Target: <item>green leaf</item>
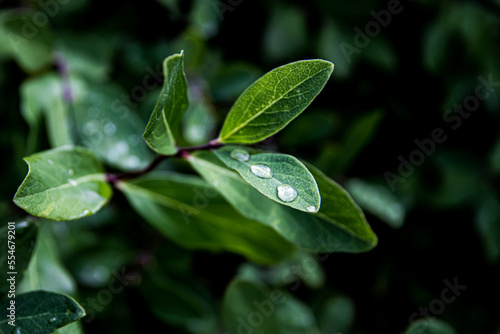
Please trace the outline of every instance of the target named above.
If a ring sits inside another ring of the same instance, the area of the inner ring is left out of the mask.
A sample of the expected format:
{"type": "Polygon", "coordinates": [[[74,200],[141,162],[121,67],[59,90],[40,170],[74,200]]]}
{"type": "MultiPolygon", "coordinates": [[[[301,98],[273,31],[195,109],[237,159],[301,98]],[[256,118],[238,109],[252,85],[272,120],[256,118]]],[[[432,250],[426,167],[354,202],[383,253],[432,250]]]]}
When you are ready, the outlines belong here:
{"type": "Polygon", "coordinates": [[[12,226],[11,224],[2,226],[0,230],[0,249],[2,250],[0,254],[0,297],[7,294],[11,284],[7,280],[8,276],[7,272],[17,272],[16,279],[17,283],[21,282],[32,257],[33,250],[37,241],[37,227],[26,220],[15,225],[15,230],[8,229],[8,226],[12,226]],[[13,261],[12,255],[14,254],[8,252],[12,246],[15,245],[15,266],[13,270],[9,268],[9,264],[8,261],[13,261]],[[10,245],[8,242],[9,235],[15,236],[15,239],[11,239],[10,245]],[[10,232],[7,231],[14,231],[15,235],[10,232]]]}
{"type": "Polygon", "coordinates": [[[39,230],[38,241],[24,278],[21,282],[16,292],[21,293],[37,290],[41,290],[65,294],[74,296],[76,292],[76,283],[71,275],[61,262],[59,252],[56,243],[57,241],[51,233],[49,224],[45,223],[39,230]]]}
{"type": "Polygon", "coordinates": [[[355,315],[355,306],[351,299],[347,297],[339,296],[331,298],[324,303],[321,308],[318,320],[322,333],[349,333],[354,321],[355,315]]]}
{"type": "Polygon", "coordinates": [[[193,145],[201,145],[213,138],[213,131],[216,123],[215,118],[215,112],[213,107],[205,101],[201,100],[197,102],[192,103],[186,112],[182,124],[183,136],[186,141],[193,145]]]}
{"type": "Polygon", "coordinates": [[[286,205],[305,212],[318,212],[320,207],[321,199],[318,187],[314,178],[304,165],[294,157],[289,155],[274,153],[269,153],[251,154],[247,151],[241,148],[229,146],[214,151],[218,158],[230,168],[235,170],[251,185],[267,197],[281,204],[286,205]]]}
{"type": "Polygon", "coordinates": [[[391,192],[386,186],[374,183],[367,182],[359,179],[351,179],[344,184],[346,188],[360,206],[365,210],[380,218],[383,221],[393,228],[400,228],[404,223],[406,213],[406,209],[401,202],[400,198],[391,192]]]}
{"type": "Polygon", "coordinates": [[[270,333],[283,334],[319,334],[317,327],[315,318],[311,310],[308,306],[296,299],[291,295],[279,289],[270,290],[254,282],[246,281],[239,279],[234,279],[227,288],[223,301],[222,310],[223,323],[226,330],[230,333],[243,333],[266,334],[270,333]]]}
{"type": "Polygon", "coordinates": [[[220,134],[219,141],[225,143],[256,143],[276,133],[283,128],[306,108],[321,91],[332,73],[334,67],[332,63],[322,60],[305,60],[284,65],[269,72],[255,82],[242,93],[228,114],[220,134]]]}
{"type": "Polygon", "coordinates": [[[7,53],[11,55],[22,69],[28,72],[34,72],[50,65],[52,61],[52,35],[48,24],[39,25],[35,25],[32,18],[38,13],[43,13],[28,9],[18,9],[10,11],[4,12],[0,19],[0,31],[7,35],[6,41],[2,41],[2,48],[7,49],[7,53]]]}
{"type": "Polygon", "coordinates": [[[243,217],[228,204],[224,200],[216,191],[200,178],[191,176],[176,174],[156,173],[143,178],[127,182],[120,182],[118,186],[125,194],[132,206],[152,225],[171,240],[186,248],[193,249],[206,249],[214,251],[229,251],[243,255],[253,261],[264,264],[275,263],[285,258],[294,251],[295,247],[270,228],[259,223],[243,217]]]}
{"type": "MultiPolygon", "coordinates": [[[[20,87],[21,103],[21,111],[23,116],[32,129],[38,128],[42,115],[45,116],[48,134],[51,146],[56,147],[73,144],[68,108],[63,96],[63,83],[60,77],[55,73],[47,73],[47,74],[24,81],[20,87]]],[[[72,78],[71,81],[72,92],[75,97],[79,97],[83,88],[83,83],[79,80],[72,78]]]]}
{"type": "Polygon", "coordinates": [[[222,319],[225,330],[232,334],[235,333],[251,333],[256,334],[279,333],[279,326],[275,310],[277,304],[281,304],[284,300],[283,292],[279,290],[273,294],[263,287],[252,282],[235,279],[228,286],[225,293],[222,306],[222,319]],[[252,302],[256,302],[255,306],[252,302]]]}
{"type": "Polygon", "coordinates": [[[164,79],[164,83],[163,87],[143,136],[150,148],[160,154],[175,154],[178,150],[176,146],[174,136],[177,135],[182,117],[188,106],[188,90],[187,81],[184,72],[184,54],[182,50],[180,54],[175,54],[166,58],[163,63],[164,79]]]}
{"type": "Polygon", "coordinates": [[[277,203],[267,198],[250,185],[237,173],[225,167],[215,155],[209,152],[198,152],[188,157],[188,160],[194,169],[210,184],[214,184],[221,195],[237,210],[244,216],[272,227],[287,239],[305,249],[317,252],[362,252],[372,249],[377,243],[377,238],[369,226],[362,212],[347,193],[341,187],[310,165],[306,165],[316,180],[319,188],[322,200],[321,209],[317,214],[305,213],[277,203]]]}
{"type": "Polygon", "coordinates": [[[184,282],[170,278],[163,274],[156,272],[146,274],[140,287],[141,291],[150,305],[152,312],[159,318],[171,325],[189,332],[199,334],[211,334],[216,332],[217,326],[217,318],[214,309],[206,299],[197,291],[184,282]]]}
{"type": "Polygon", "coordinates": [[[424,319],[413,322],[407,329],[406,333],[409,334],[456,334],[456,331],[450,325],[443,321],[433,318],[424,319]]]}
{"type": "Polygon", "coordinates": [[[125,94],[120,87],[110,84],[102,84],[94,83],[89,85],[84,97],[74,102],[73,106],[75,123],[81,139],[80,143],[93,151],[109,165],[122,170],[137,170],[146,167],[153,158],[151,152],[140,136],[144,124],[140,117],[124,103],[120,99],[125,94]]]}
{"type": "Polygon", "coordinates": [[[263,48],[266,59],[274,60],[289,59],[290,55],[297,54],[306,47],[308,41],[306,17],[303,14],[302,10],[292,5],[288,4],[275,7],[273,11],[264,35],[263,48]]]}
{"type": "Polygon", "coordinates": [[[29,168],[28,174],[14,196],[14,202],[20,207],[32,215],[53,220],[71,220],[81,218],[97,212],[110,198],[112,194],[112,188],[106,181],[102,166],[92,152],[85,148],[66,146],[37,153],[25,158],[29,168]]]}
{"type": "MultiPolygon", "coordinates": [[[[16,311],[15,322],[15,328],[9,324],[10,319],[7,317],[0,320],[0,333],[19,333],[42,334],[49,334],[53,332],[57,329],[75,321],[85,316],[85,311],[74,299],[64,295],[40,290],[17,295],[15,299],[15,307],[16,311]]],[[[0,304],[1,310],[6,310],[13,299],[4,298],[0,304]]]]}

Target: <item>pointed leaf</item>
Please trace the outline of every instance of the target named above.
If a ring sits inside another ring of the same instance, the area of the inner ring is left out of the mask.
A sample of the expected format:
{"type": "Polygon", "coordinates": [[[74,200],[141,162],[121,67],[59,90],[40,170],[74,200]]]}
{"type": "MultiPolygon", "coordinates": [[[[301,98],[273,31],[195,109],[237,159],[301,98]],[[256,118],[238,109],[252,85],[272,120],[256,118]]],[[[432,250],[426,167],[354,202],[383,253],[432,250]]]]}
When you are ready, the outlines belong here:
{"type": "MultiPolygon", "coordinates": [[[[15,299],[16,316],[15,327],[12,326],[7,322],[11,320],[8,317],[0,319],[0,333],[19,333],[42,334],[49,334],[53,332],[57,329],[75,321],[85,316],[85,311],[76,301],[67,296],[60,294],[40,290],[17,295],[15,299]]],[[[1,310],[6,310],[10,305],[11,299],[5,297],[0,304],[1,310]]]]}
{"type": "Polygon", "coordinates": [[[127,182],[120,182],[118,186],[125,194],[132,206],[152,225],[167,237],[180,245],[190,249],[207,249],[215,251],[229,251],[243,255],[256,262],[264,264],[275,263],[285,258],[294,251],[294,246],[268,227],[242,216],[227,203],[216,191],[200,178],[191,176],[169,173],[154,173],[143,178],[127,182]]]}
{"type": "Polygon", "coordinates": [[[251,185],[267,197],[281,204],[286,205],[305,212],[318,212],[321,201],[319,190],[315,179],[303,164],[293,156],[275,153],[269,153],[251,154],[247,151],[241,148],[229,146],[214,151],[218,158],[229,167],[235,170],[251,185]]]}
{"type": "Polygon", "coordinates": [[[25,158],[29,168],[28,174],[16,193],[13,201],[20,207],[32,215],[53,220],[72,220],[93,214],[101,208],[110,198],[112,194],[112,188],[105,180],[102,166],[93,153],[86,148],[66,146],[37,153],[25,158]]]}
{"type": "Polygon", "coordinates": [[[178,133],[180,124],[182,117],[188,106],[188,98],[187,93],[188,91],[187,82],[184,71],[184,54],[182,50],[180,54],[175,54],[166,58],[163,63],[164,79],[163,87],[143,136],[150,148],[160,154],[173,154],[177,152],[174,136],[178,133]]]}
{"type": "Polygon", "coordinates": [[[332,73],[334,67],[332,63],[322,60],[305,60],[284,65],[269,72],[255,82],[242,93],[230,111],[223,126],[220,136],[219,141],[226,143],[256,143],[278,132],[303,111],[321,91],[332,73]]]}
{"type": "Polygon", "coordinates": [[[237,210],[244,216],[272,227],[284,237],[302,248],[317,252],[363,252],[371,249],[377,244],[377,239],[367,222],[362,212],[347,193],[338,185],[311,166],[307,166],[316,180],[319,188],[322,200],[321,208],[318,214],[305,213],[277,203],[267,198],[246,182],[240,175],[228,168],[213,154],[209,152],[200,151],[187,158],[191,165],[209,184],[217,184],[216,190],[237,210]]]}

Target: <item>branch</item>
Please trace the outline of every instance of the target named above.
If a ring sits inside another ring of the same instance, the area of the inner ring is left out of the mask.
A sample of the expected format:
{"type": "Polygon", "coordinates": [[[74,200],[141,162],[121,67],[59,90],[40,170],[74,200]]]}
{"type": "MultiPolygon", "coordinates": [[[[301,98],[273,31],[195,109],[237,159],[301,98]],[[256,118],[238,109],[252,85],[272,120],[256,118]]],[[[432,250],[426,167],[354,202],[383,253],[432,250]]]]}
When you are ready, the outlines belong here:
{"type": "Polygon", "coordinates": [[[160,163],[169,158],[176,158],[174,157],[183,158],[189,154],[187,153],[202,150],[209,150],[224,146],[224,144],[220,143],[215,140],[209,141],[209,143],[202,145],[180,148],[177,153],[170,155],[159,155],[145,168],[141,170],[133,172],[129,172],[117,174],[107,174],[105,179],[109,182],[113,184],[121,180],[125,180],[137,178],[144,175],[148,173],[157,167],[160,163]]]}

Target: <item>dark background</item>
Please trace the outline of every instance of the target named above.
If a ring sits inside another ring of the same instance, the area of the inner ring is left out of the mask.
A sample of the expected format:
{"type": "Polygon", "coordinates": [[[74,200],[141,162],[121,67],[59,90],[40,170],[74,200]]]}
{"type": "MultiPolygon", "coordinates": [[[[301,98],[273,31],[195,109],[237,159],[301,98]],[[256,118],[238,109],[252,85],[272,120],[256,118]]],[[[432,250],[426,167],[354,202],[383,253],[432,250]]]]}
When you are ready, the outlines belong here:
{"type": "MultiPolygon", "coordinates": [[[[479,75],[500,83],[499,45],[500,9],[499,1],[402,1],[403,12],[391,16],[391,22],[347,63],[341,49],[341,41],[355,47],[355,26],[364,31],[367,23],[374,20],[369,12],[387,9],[387,2],[381,1],[227,1],[159,1],[72,1],[52,18],[49,27],[57,44],[58,36],[68,36],[105,67],[103,81],[117,82],[127,93],[141,83],[147,66],[154,68],[167,56],[185,49],[188,83],[202,82],[203,94],[214,111],[211,115],[217,124],[208,139],[215,137],[223,119],[237,95],[223,87],[249,83],[274,67],[299,59],[320,58],[335,62],[335,71],[326,87],[306,112],[285,130],[266,142],[263,147],[307,159],[350,190],[349,181],[358,178],[382,202],[359,201],[380,241],[375,249],[365,254],[333,254],[321,264],[327,279],[321,287],[313,288],[302,285],[293,294],[317,310],[328,296],[346,296],[355,306],[355,318],[346,333],[399,333],[407,328],[410,315],[440,297],[446,281],[457,280],[468,288],[437,317],[449,323],[460,333],[500,333],[498,310],[499,290],[500,204],[498,197],[500,162],[499,122],[500,104],[498,89],[455,130],[442,118],[446,111],[475,91],[479,75]],[[442,128],[448,136],[403,183],[395,183],[395,191],[390,190],[383,174],[389,171],[397,175],[400,155],[406,159],[417,147],[413,141],[428,138],[435,128],[442,128]],[[395,219],[381,219],[391,203],[402,208],[395,219]],[[84,36],[97,36],[105,46],[87,44],[84,36]],[[220,4],[230,6],[232,10],[221,12],[220,4]],[[230,65],[234,71],[223,72],[230,65]]],[[[2,216],[15,219],[24,215],[10,201],[26,172],[22,157],[31,153],[26,143],[29,128],[19,113],[20,105],[19,87],[25,78],[38,75],[41,70],[27,71],[18,66],[15,57],[1,56],[0,60],[1,134],[2,174],[2,216]]],[[[129,210],[124,198],[117,193],[103,224],[97,218],[89,230],[103,238],[110,236],[129,251],[123,260],[108,266],[118,268],[149,249],[154,232],[129,210]]],[[[135,285],[119,296],[94,321],[84,326],[87,333],[141,333],[145,323],[153,323],[169,332],[169,325],[153,316],[139,290],[135,285]]],[[[197,278],[210,291],[215,305],[219,304],[225,288],[244,260],[236,255],[189,252],[191,278],[197,278]]],[[[148,118],[158,91],[151,91],[136,109],[144,120],[148,118]]],[[[24,7],[40,8],[36,2],[2,1],[2,10],[24,7]]],[[[51,147],[42,128],[34,152],[51,147]]],[[[85,256],[75,252],[63,257],[65,263],[85,262],[85,256]]],[[[94,287],[79,283],[80,293],[92,295],[94,287]]],[[[175,246],[162,239],[155,251],[175,246]]],[[[96,244],[81,253],[100,254],[96,244]]],[[[78,264],[69,267],[78,280],[78,264]]],[[[172,167],[189,172],[183,164],[172,167]]]]}

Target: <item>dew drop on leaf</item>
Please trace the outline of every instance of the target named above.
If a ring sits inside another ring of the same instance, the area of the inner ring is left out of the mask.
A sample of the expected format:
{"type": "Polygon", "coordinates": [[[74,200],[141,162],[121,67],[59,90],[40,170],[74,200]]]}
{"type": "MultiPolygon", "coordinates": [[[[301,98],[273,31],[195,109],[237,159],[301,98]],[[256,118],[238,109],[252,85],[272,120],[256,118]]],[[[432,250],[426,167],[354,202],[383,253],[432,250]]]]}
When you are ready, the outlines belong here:
{"type": "Polygon", "coordinates": [[[86,210],[83,211],[82,214],[84,216],[88,215],[90,212],[90,211],[86,209],[86,210]]]}
{"type": "Polygon", "coordinates": [[[69,175],[74,175],[74,170],[73,169],[69,169],[68,172],[69,175]]]}
{"type": "Polygon", "coordinates": [[[261,178],[267,179],[272,178],[274,174],[273,173],[270,167],[267,166],[263,164],[258,164],[256,165],[252,165],[251,168],[251,172],[255,175],[261,178]]]}
{"type": "Polygon", "coordinates": [[[230,153],[230,157],[235,160],[242,162],[248,161],[250,159],[250,155],[246,150],[240,149],[235,149],[230,153]]]}
{"type": "Polygon", "coordinates": [[[15,330],[15,334],[21,334],[21,328],[19,327],[18,326],[15,330]]]}
{"type": "Polygon", "coordinates": [[[68,179],[67,181],[73,186],[77,186],[78,183],[76,183],[78,182],[72,179],[68,179]]]}
{"type": "Polygon", "coordinates": [[[48,163],[51,165],[55,164],[54,163],[51,159],[48,159],[48,163]]]}
{"type": "Polygon", "coordinates": [[[54,317],[50,319],[49,322],[52,323],[53,323],[57,320],[56,317],[54,317]]]}
{"type": "Polygon", "coordinates": [[[307,212],[316,212],[316,207],[314,206],[308,206],[306,209],[307,212]]]}
{"type": "Polygon", "coordinates": [[[284,202],[290,202],[296,199],[296,198],[298,194],[296,190],[296,189],[289,185],[281,185],[277,187],[277,189],[278,197],[284,202]]]}

